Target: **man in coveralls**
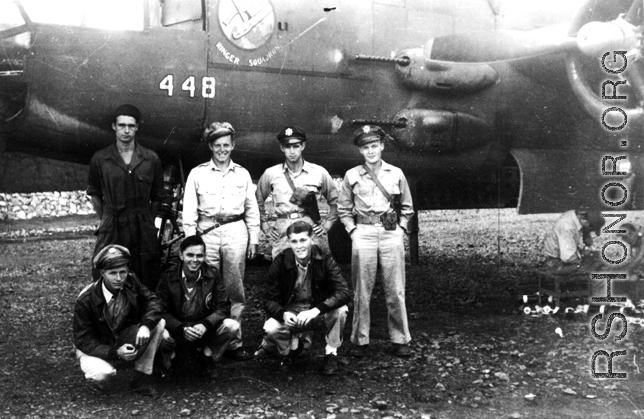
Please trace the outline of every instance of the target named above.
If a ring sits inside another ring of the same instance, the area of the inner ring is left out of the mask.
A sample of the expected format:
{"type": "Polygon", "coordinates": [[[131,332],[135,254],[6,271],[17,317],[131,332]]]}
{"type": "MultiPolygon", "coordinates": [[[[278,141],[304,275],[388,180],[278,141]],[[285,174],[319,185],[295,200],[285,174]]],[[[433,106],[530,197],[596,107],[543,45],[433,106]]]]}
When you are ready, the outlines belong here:
{"type": "Polygon", "coordinates": [[[95,153],[90,162],[87,193],[91,198],[92,204],[97,215],[101,220],[94,252],[94,256],[108,244],[119,244],[129,249],[131,256],[131,268],[149,289],[154,290],[160,273],[160,255],[154,218],[163,195],[163,173],[161,161],[154,152],[138,144],[135,139],[141,117],[140,112],[136,107],[126,104],[115,109],[112,127],[116,135],[115,143],[95,153]]]}
{"type": "MultiPolygon", "coordinates": [[[[203,139],[208,142],[212,155],[208,162],[195,167],[190,173],[186,183],[183,208],[183,226],[186,236],[194,235],[198,232],[203,233],[210,228],[215,227],[202,236],[206,246],[206,263],[220,270],[231,302],[231,318],[240,322],[246,300],[243,286],[246,258],[253,259],[257,253],[259,228],[259,212],[252,182],[249,172],[231,160],[231,154],[235,146],[234,129],[228,122],[214,122],[203,132],[203,139]]],[[[252,355],[244,349],[240,334],[229,345],[229,355],[238,361],[250,359],[252,355]]]]}
{"type": "Polygon", "coordinates": [[[337,219],[337,202],[338,192],[332,179],[327,170],[318,165],[305,161],[302,155],[306,145],[306,135],[302,128],[295,126],[286,126],[277,135],[281,150],[285,155],[285,163],[276,165],[267,169],[258,181],[256,196],[260,210],[262,231],[273,241],[272,250],[273,258],[289,247],[286,230],[293,222],[301,220],[305,221],[312,225],[315,235],[313,239],[316,245],[321,246],[323,234],[328,231],[337,219]],[[302,193],[311,192],[315,193],[315,200],[319,201],[321,195],[324,196],[329,206],[329,210],[326,219],[315,224],[307,210],[294,201],[294,189],[300,189],[302,193]],[[276,228],[271,228],[267,221],[267,214],[265,210],[265,200],[272,195],[273,206],[277,215],[276,228]],[[289,183],[287,176],[291,178],[294,188],[289,183]]]}
{"type": "Polygon", "coordinates": [[[376,277],[378,265],[381,269],[388,313],[388,325],[390,340],[394,346],[394,356],[406,357],[410,355],[408,343],[411,339],[408,326],[405,298],[405,259],[404,238],[410,218],[414,214],[411,195],[406,178],[401,170],[383,161],[381,157],[386,135],[380,127],[373,125],[367,125],[355,131],[353,141],[365,159],[365,165],[354,167],[345,173],[338,201],[338,210],[340,218],[352,240],[352,280],[354,292],[354,313],[351,340],[354,345],[351,354],[356,357],[363,357],[369,344],[370,316],[369,304],[376,277]],[[399,215],[394,210],[394,201],[397,196],[399,203],[399,215]],[[377,178],[380,185],[374,180],[373,175],[377,178]],[[386,194],[380,188],[385,188],[386,194]]]}

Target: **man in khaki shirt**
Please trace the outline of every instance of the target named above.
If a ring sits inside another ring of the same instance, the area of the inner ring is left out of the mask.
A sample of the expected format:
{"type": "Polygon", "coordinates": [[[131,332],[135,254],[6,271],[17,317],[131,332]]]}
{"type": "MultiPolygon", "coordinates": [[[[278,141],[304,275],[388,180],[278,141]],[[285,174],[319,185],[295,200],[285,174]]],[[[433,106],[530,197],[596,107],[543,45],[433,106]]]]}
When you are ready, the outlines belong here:
{"type": "Polygon", "coordinates": [[[321,237],[328,231],[337,219],[337,202],[338,192],[332,179],[327,170],[318,165],[305,161],[302,155],[306,145],[306,135],[303,129],[297,126],[286,126],[277,135],[281,150],[285,155],[285,163],[276,165],[267,169],[258,181],[256,195],[260,211],[262,231],[273,241],[272,254],[273,259],[289,246],[285,230],[294,222],[302,220],[312,225],[315,235],[313,239],[315,245],[322,246],[321,237]],[[313,220],[309,211],[296,201],[293,189],[288,181],[287,176],[291,179],[294,187],[302,193],[313,192],[315,201],[319,201],[320,196],[324,196],[329,206],[329,210],[325,220],[313,220]],[[265,201],[271,195],[274,209],[277,219],[274,229],[267,222],[268,215],[265,210],[265,201]]]}
{"type": "MultiPolygon", "coordinates": [[[[186,236],[194,235],[197,231],[201,233],[212,227],[217,227],[202,236],[206,246],[206,263],[219,269],[231,301],[231,318],[240,322],[246,299],[243,286],[246,258],[254,258],[257,252],[259,227],[259,214],[252,181],[248,171],[231,160],[231,153],[235,145],[233,127],[228,123],[213,122],[204,132],[203,138],[208,141],[213,156],[209,161],[194,168],[190,173],[186,183],[183,208],[183,225],[186,236]]],[[[249,359],[251,355],[242,348],[242,341],[235,339],[228,345],[234,359],[241,360],[249,359]]]]}
{"type": "Polygon", "coordinates": [[[414,214],[411,194],[405,177],[401,170],[383,161],[381,157],[384,146],[385,133],[379,126],[367,125],[354,132],[354,142],[365,159],[365,164],[351,169],[345,174],[338,201],[338,210],[340,218],[352,240],[352,280],[354,292],[354,313],[351,340],[354,345],[352,356],[364,357],[369,341],[370,319],[369,304],[376,277],[377,267],[381,266],[383,283],[388,311],[388,326],[390,339],[394,346],[394,355],[404,357],[411,355],[408,344],[411,339],[408,327],[405,299],[405,260],[404,237],[410,219],[414,214]],[[394,215],[393,200],[397,195],[399,199],[400,207],[398,216],[394,215]],[[373,173],[387,193],[383,193],[369,172],[373,173]]]}

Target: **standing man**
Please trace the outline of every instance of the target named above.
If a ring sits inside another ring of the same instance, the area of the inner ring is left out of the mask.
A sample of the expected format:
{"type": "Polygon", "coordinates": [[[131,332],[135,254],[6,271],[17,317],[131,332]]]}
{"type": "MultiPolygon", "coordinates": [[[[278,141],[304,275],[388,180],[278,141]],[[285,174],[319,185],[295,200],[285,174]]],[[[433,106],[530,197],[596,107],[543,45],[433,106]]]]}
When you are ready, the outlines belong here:
{"type": "Polygon", "coordinates": [[[315,235],[313,239],[315,244],[320,246],[322,242],[321,236],[328,231],[337,219],[337,204],[338,192],[332,179],[327,170],[318,165],[305,161],[302,156],[306,143],[306,134],[299,126],[286,126],[277,135],[281,150],[285,155],[286,159],[284,164],[279,164],[269,168],[264,172],[258,182],[256,195],[260,210],[262,231],[273,241],[272,254],[273,259],[282,251],[289,247],[286,232],[289,225],[298,220],[303,220],[312,225],[315,235]],[[268,223],[264,203],[271,194],[274,208],[277,215],[276,228],[271,228],[268,223]],[[317,210],[317,202],[322,194],[330,207],[325,221],[320,220],[317,210]]]}
{"type": "MultiPolygon", "coordinates": [[[[246,300],[243,286],[246,258],[253,258],[257,255],[259,224],[259,213],[252,182],[249,172],[231,160],[231,154],[235,146],[234,129],[228,122],[213,122],[204,132],[203,137],[208,143],[213,156],[209,161],[194,168],[190,173],[186,183],[183,208],[183,226],[186,236],[207,232],[202,237],[206,245],[206,264],[217,268],[221,272],[231,303],[231,318],[240,322],[246,300]]],[[[230,355],[237,360],[246,360],[252,357],[243,347],[240,333],[229,345],[230,355]]]]}
{"type": "Polygon", "coordinates": [[[235,337],[241,341],[241,330],[238,322],[230,318],[230,301],[224,284],[216,268],[205,265],[206,246],[200,236],[189,236],[180,244],[180,255],[181,263],[163,273],[157,291],[163,307],[163,318],[166,322],[166,328],[177,343],[177,352],[181,355],[188,355],[202,349],[206,362],[206,375],[213,380],[218,377],[216,363],[220,360],[230,341],[235,337]]]}
{"type": "Polygon", "coordinates": [[[73,325],[74,343],[78,360],[87,380],[100,390],[105,390],[109,380],[118,372],[113,365],[123,365],[119,362],[133,363],[136,374],[130,385],[137,392],[153,398],[157,393],[152,387],[142,385],[152,373],[155,354],[160,347],[167,356],[163,359],[164,364],[168,364],[172,343],[164,328],[165,322],[161,317],[161,304],[158,298],[142,284],[128,269],[131,255],[127,248],[117,245],[111,245],[100,250],[93,260],[94,267],[100,272],[100,279],[87,287],[80,293],[75,304],[73,325]]]}
{"type": "Polygon", "coordinates": [[[409,332],[405,302],[405,252],[403,239],[410,219],[414,213],[411,195],[405,176],[400,169],[384,162],[381,157],[384,146],[385,133],[379,126],[367,125],[355,132],[353,141],[365,159],[365,164],[351,169],[345,174],[338,202],[338,209],[341,220],[352,239],[352,278],[354,293],[354,313],[351,340],[354,345],[352,356],[363,357],[369,343],[370,317],[369,304],[376,277],[377,268],[380,264],[388,314],[388,326],[390,339],[394,346],[394,355],[407,358],[410,354],[408,343],[411,339],[409,332]],[[399,201],[399,214],[394,209],[394,201],[399,201]]]}
{"type": "Polygon", "coordinates": [[[140,120],[140,111],[134,106],[126,104],[115,109],[112,127],[116,135],[115,143],[95,153],[90,162],[87,194],[91,197],[93,208],[101,221],[94,252],[94,256],[108,244],[118,244],[128,248],[131,253],[131,268],[145,285],[151,290],[155,289],[159,274],[161,261],[154,218],[163,195],[163,174],[161,161],[154,152],[138,144],[135,140],[140,120]]]}
{"type": "Polygon", "coordinates": [[[347,304],[350,300],[351,294],[339,268],[330,254],[324,254],[318,246],[313,245],[314,230],[309,223],[299,220],[287,227],[287,235],[290,246],[277,256],[270,267],[266,286],[264,306],[269,319],[264,324],[265,336],[260,349],[254,355],[259,359],[276,352],[285,357],[299,349],[299,334],[313,329],[320,321],[326,325],[326,336],[325,359],[323,370],[323,375],[334,375],[338,372],[337,351],[343,340],[343,331],[348,311],[347,304]]]}

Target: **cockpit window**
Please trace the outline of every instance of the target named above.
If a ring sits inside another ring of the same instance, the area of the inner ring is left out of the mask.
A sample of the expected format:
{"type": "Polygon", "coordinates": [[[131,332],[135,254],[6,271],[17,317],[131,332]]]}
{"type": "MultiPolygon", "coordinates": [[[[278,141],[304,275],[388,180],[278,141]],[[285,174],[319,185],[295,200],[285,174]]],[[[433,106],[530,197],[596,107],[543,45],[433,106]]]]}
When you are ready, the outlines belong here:
{"type": "MultiPolygon", "coordinates": [[[[118,30],[144,30],[144,0],[112,0],[106,1],[84,0],[20,0],[32,22],[54,24],[118,30]]],[[[0,8],[0,21],[4,21],[5,17],[2,8],[0,8]]],[[[9,3],[15,5],[12,1],[0,0],[0,4],[9,3]]]]}
{"type": "Polygon", "coordinates": [[[162,16],[161,20],[164,27],[182,30],[204,30],[202,0],[164,0],[161,2],[162,10],[162,16]]]}
{"type": "Polygon", "coordinates": [[[20,26],[26,23],[22,17],[19,10],[17,6],[13,1],[7,0],[0,0],[0,30],[8,29],[20,26]]]}

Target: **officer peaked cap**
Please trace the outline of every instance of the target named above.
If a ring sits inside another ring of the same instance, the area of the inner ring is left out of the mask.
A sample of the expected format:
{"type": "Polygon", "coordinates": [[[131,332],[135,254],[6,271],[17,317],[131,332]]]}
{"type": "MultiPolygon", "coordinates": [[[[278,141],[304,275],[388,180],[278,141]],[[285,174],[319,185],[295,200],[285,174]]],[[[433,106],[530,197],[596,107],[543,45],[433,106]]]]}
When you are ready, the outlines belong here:
{"type": "Polygon", "coordinates": [[[287,145],[299,143],[306,141],[306,135],[304,130],[300,127],[294,125],[290,125],[283,128],[277,135],[277,140],[283,145],[287,145]]]}

